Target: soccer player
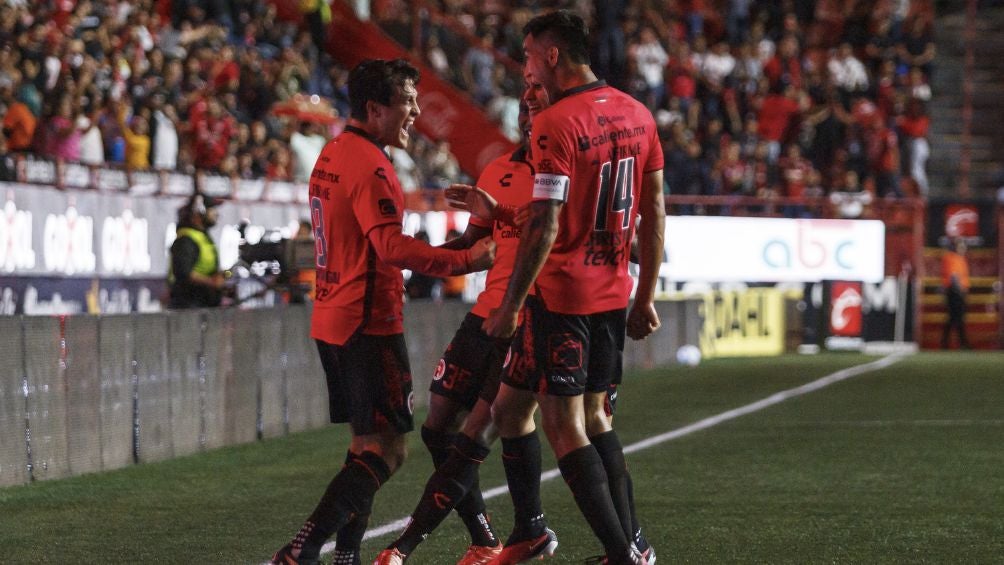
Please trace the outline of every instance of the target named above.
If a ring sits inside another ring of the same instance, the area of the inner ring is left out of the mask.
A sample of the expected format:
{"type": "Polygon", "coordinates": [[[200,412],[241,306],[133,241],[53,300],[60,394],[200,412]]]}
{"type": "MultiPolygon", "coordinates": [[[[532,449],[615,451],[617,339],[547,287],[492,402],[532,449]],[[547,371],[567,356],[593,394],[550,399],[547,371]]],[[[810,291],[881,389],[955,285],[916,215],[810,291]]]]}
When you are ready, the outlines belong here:
{"type": "MultiPolygon", "coordinates": [[[[485,289],[455,335],[439,363],[430,388],[432,392],[429,415],[422,429],[422,436],[433,457],[436,467],[404,533],[376,557],[375,565],[396,565],[402,563],[455,507],[471,534],[472,544],[457,565],[488,564],[501,553],[502,546],[488,520],[478,482],[478,470],[497,434],[492,424],[491,404],[499,387],[499,377],[508,345],[507,341],[490,338],[482,330],[483,321],[500,303],[512,268],[520,233],[514,218],[517,209],[529,202],[533,178],[525,142],[511,154],[502,155],[487,166],[478,179],[477,188],[464,185],[453,185],[446,194],[460,201],[457,206],[472,211],[471,221],[461,237],[446,243],[444,247],[463,248],[489,234],[497,244],[496,260],[488,275],[485,289]],[[470,411],[459,434],[451,434],[453,423],[466,411],[470,411]]],[[[520,124],[525,133],[530,117],[547,104],[531,86],[520,105],[520,124]]],[[[540,549],[552,554],[558,543],[552,532],[549,546],[540,549]]]]}
{"type": "Polygon", "coordinates": [[[532,390],[541,410],[544,431],[581,512],[605,548],[607,563],[648,563],[648,558],[632,546],[628,489],[622,448],[603,410],[607,389],[621,379],[624,334],[640,340],[658,329],[660,322],[653,303],[663,238],[662,155],[653,118],[643,104],[597,80],[589,65],[584,20],[566,10],[535,17],[524,29],[525,72],[551,92],[561,92],[552,105],[533,120],[531,144],[535,176],[530,216],[523,228],[515,265],[502,305],[483,324],[488,336],[512,339],[510,359],[493,412],[503,438],[517,438],[529,412],[522,389],[532,390]],[[637,214],[642,217],[638,229],[640,272],[635,302],[626,313],[632,282],[626,268],[637,214]],[[537,295],[527,297],[532,285],[537,295]]]}
{"type": "Polygon", "coordinates": [[[310,201],[317,270],[315,303],[310,327],[326,374],[332,423],[350,423],[352,439],[345,463],[295,537],[272,557],[272,563],[287,564],[319,563],[320,548],[331,535],[339,533],[334,563],[360,563],[358,551],[375,494],[405,460],[405,434],[413,429],[411,377],[402,326],[403,285],[402,268],[439,276],[462,274],[490,267],[496,244],[486,238],[463,250],[441,249],[402,234],[403,193],[384,146],[407,147],[412,124],[419,115],[416,86],[420,73],[404,60],[366,60],[351,71],[348,83],[351,113],[345,132],[327,144],[311,172],[310,201]]]}

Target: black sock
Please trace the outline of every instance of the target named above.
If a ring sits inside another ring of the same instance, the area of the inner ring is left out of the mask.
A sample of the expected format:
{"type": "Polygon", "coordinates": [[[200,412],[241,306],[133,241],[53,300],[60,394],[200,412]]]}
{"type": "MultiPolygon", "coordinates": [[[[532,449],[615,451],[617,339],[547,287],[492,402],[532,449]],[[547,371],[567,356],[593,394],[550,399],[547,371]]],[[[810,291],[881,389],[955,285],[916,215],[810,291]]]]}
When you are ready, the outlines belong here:
{"type": "MultiPolygon", "coordinates": [[[[336,538],[336,550],[332,557],[332,565],[341,565],[346,564],[357,565],[361,562],[360,553],[361,543],[367,527],[370,514],[357,514],[346,524],[338,530],[336,538]]],[[[345,461],[346,466],[358,456],[349,451],[345,461]]]]}
{"type": "Polygon", "coordinates": [[[637,517],[634,498],[633,483],[630,473],[627,473],[627,483],[631,515],[632,538],[637,548],[643,552],[651,546],[642,533],[640,525],[637,517]]]}
{"type": "Polygon", "coordinates": [[[456,505],[456,510],[470,533],[473,545],[492,546],[498,545],[497,535],[491,525],[486,512],[486,506],[481,492],[478,473],[480,465],[489,453],[489,448],[485,447],[463,434],[458,434],[455,446],[458,452],[468,460],[477,461],[465,471],[463,482],[467,488],[466,494],[456,505]]]}
{"type": "Polygon", "coordinates": [[[586,445],[567,454],[558,461],[559,468],[563,477],[571,490],[577,505],[596,536],[604,546],[607,556],[614,560],[618,556],[627,556],[631,550],[611,498],[603,463],[593,445],[586,445]]]}
{"type": "MultiPolygon", "coordinates": [[[[494,531],[489,522],[477,475],[475,474],[473,482],[468,489],[466,494],[455,506],[457,512],[471,535],[472,543],[476,545],[495,546],[498,542],[494,531]]],[[[421,432],[423,440],[432,457],[435,466],[438,470],[448,456],[451,446],[461,437],[467,437],[462,434],[451,434],[431,429],[423,426],[421,432]]]]}
{"type": "Polygon", "coordinates": [[[599,455],[606,473],[612,502],[616,510],[625,535],[628,539],[632,538],[634,531],[632,524],[633,511],[631,501],[626,465],[621,444],[615,430],[610,430],[590,438],[591,442],[599,455]]]}
{"type": "Polygon", "coordinates": [[[433,474],[428,481],[421,500],[413,513],[412,518],[405,531],[392,545],[406,555],[411,553],[449,514],[460,500],[464,497],[477,476],[478,468],[490,450],[461,434],[447,458],[433,474]]]}
{"type": "Polygon", "coordinates": [[[474,480],[463,499],[456,505],[456,510],[470,533],[472,544],[476,545],[493,547],[499,544],[497,535],[490,521],[480,487],[479,478],[476,474],[474,480]]]}
{"type": "Polygon", "coordinates": [[[381,457],[372,452],[367,451],[354,458],[333,478],[317,506],[293,541],[293,548],[301,550],[300,557],[313,558],[317,557],[324,542],[356,515],[369,514],[375,493],[390,476],[390,469],[381,457]]]}
{"type": "Polygon", "coordinates": [[[502,438],[502,458],[508,485],[514,508],[514,530],[507,543],[521,541],[542,535],[546,527],[540,502],[541,446],[536,430],[527,435],[515,438],[502,438]]]}

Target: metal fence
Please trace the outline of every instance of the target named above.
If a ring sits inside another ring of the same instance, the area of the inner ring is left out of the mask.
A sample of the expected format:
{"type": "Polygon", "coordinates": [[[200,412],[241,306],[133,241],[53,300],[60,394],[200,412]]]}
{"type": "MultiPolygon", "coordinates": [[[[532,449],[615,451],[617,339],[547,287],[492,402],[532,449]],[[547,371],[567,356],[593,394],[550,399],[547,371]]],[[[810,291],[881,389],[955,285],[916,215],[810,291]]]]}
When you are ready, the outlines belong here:
{"type": "MultiPolygon", "coordinates": [[[[148,314],[55,317],[7,316],[0,319],[0,487],[119,468],[320,427],[328,422],[327,390],[315,347],[309,337],[310,307],[292,305],[260,310],[203,310],[148,314]]],[[[406,307],[407,339],[419,406],[427,404],[427,388],[436,363],[470,306],[462,303],[411,302],[406,307]]],[[[681,343],[698,343],[697,302],[663,302],[658,305],[665,327],[648,341],[629,345],[625,357],[626,367],[643,367],[669,363],[681,343]]]]}

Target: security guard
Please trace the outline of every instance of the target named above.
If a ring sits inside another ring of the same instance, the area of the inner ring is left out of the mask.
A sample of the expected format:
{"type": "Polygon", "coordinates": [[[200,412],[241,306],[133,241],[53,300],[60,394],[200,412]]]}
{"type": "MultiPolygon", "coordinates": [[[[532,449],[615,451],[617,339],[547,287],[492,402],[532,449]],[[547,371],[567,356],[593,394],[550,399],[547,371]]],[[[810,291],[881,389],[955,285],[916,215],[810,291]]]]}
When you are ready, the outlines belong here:
{"type": "Polygon", "coordinates": [[[217,247],[207,231],[217,223],[220,200],[196,193],[179,211],[177,236],[170,250],[170,266],[168,280],[170,291],[169,308],[173,309],[207,307],[219,307],[223,295],[224,277],[219,268],[217,247]]]}

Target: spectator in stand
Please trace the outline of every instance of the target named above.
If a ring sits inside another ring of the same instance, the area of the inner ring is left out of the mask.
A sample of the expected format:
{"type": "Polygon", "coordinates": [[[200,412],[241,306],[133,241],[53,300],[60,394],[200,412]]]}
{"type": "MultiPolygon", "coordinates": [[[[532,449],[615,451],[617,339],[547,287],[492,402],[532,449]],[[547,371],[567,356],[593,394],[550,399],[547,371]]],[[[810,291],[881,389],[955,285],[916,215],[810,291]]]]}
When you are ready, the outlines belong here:
{"type": "Polygon", "coordinates": [[[740,45],[745,43],[749,33],[751,9],[752,0],[729,0],[729,8],[726,20],[726,30],[728,41],[731,45],[740,45]]]}
{"type": "Polygon", "coordinates": [[[675,55],[669,60],[666,73],[669,85],[670,95],[679,100],[681,112],[688,117],[687,123],[692,127],[696,127],[696,122],[699,105],[695,105],[697,92],[698,66],[690,50],[689,44],[682,42],[677,45],[675,55]]]}
{"type": "Polygon", "coordinates": [[[900,63],[903,68],[902,72],[911,67],[921,67],[925,76],[929,79],[933,68],[932,64],[936,53],[936,47],[927,21],[920,17],[914,17],[909,26],[909,32],[896,46],[897,53],[900,63]]]}
{"type": "Polygon", "coordinates": [[[322,125],[308,121],[301,121],[299,129],[291,134],[289,145],[293,156],[293,180],[300,182],[307,182],[318,157],[328,141],[322,133],[322,125]]]}
{"type": "Polygon", "coordinates": [[[932,94],[931,89],[923,72],[920,67],[912,67],[909,71],[907,76],[906,87],[908,90],[908,95],[913,98],[923,102],[927,102],[931,100],[932,94]]]}
{"type": "Polygon", "coordinates": [[[876,193],[881,197],[903,196],[899,182],[900,153],[896,133],[885,125],[883,117],[877,111],[870,120],[867,128],[864,133],[865,137],[866,153],[869,173],[874,181],[876,193]]]}
{"type": "Polygon", "coordinates": [[[793,35],[786,35],[781,40],[776,54],[765,64],[764,73],[769,80],[771,89],[782,88],[790,86],[798,89],[802,88],[801,71],[801,63],[799,57],[799,44],[797,38],[793,35]]]}
{"type": "Polygon", "coordinates": [[[494,48],[494,35],[489,32],[482,32],[478,45],[468,50],[464,57],[461,68],[465,86],[471,93],[477,103],[484,106],[497,95],[493,78],[495,62],[493,54],[494,48]]]}
{"type": "Polygon", "coordinates": [[[759,125],[758,134],[761,139],[768,143],[768,161],[772,166],[776,163],[780,155],[782,145],[790,139],[800,116],[803,107],[807,108],[807,97],[802,96],[796,87],[790,86],[778,91],[779,82],[761,102],[757,119],[759,125]]]}
{"type": "Polygon", "coordinates": [[[175,170],[178,161],[179,139],[178,132],[180,125],[178,116],[173,104],[169,103],[164,93],[156,92],[150,98],[150,104],[152,119],[151,130],[153,167],[160,170],[175,170]]]}
{"type": "MultiPolygon", "coordinates": [[[[456,181],[460,176],[460,169],[459,164],[450,149],[450,145],[448,141],[444,139],[435,144],[427,161],[429,172],[427,176],[432,187],[444,189],[456,181]]],[[[448,236],[447,240],[453,239],[448,236]]]]}
{"type": "MultiPolygon", "coordinates": [[[[784,191],[783,195],[787,198],[800,200],[806,197],[806,190],[811,178],[815,172],[810,161],[802,156],[801,149],[797,143],[792,143],[787,146],[785,156],[779,161],[780,175],[784,191]]],[[[808,217],[808,209],[804,204],[790,203],[785,206],[783,213],[785,217],[808,217]]]]}
{"type": "Polygon", "coordinates": [[[704,59],[701,71],[702,75],[706,82],[716,86],[722,86],[726,78],[732,74],[736,67],[736,60],[730,52],[728,43],[724,42],[719,42],[714,45],[711,51],[704,59]]]}
{"type": "Polygon", "coordinates": [[[63,95],[56,104],[53,113],[47,121],[44,136],[44,155],[61,162],[78,162],[80,155],[80,139],[82,133],[77,122],[78,113],[75,109],[73,99],[68,95],[63,95]]]}
{"type": "Polygon", "coordinates": [[[125,163],[127,168],[131,170],[145,170],[150,168],[151,139],[148,133],[148,122],[142,115],[136,114],[129,118],[127,105],[123,104],[118,109],[119,120],[125,143],[125,163]]]}
{"type": "Polygon", "coordinates": [[[646,26],[642,28],[637,42],[633,42],[628,48],[628,57],[634,60],[637,71],[644,80],[646,88],[643,100],[650,111],[662,105],[666,90],[664,72],[669,57],[652,28],[646,26]]]}
{"type": "Polygon", "coordinates": [[[726,195],[746,196],[752,193],[752,172],[747,162],[741,156],[741,145],[734,141],[729,143],[724,154],[714,169],[719,177],[717,182],[720,188],[719,193],[726,195]]]}
{"type": "Polygon", "coordinates": [[[930,123],[929,117],[925,114],[922,101],[915,98],[909,100],[904,114],[896,118],[896,125],[905,154],[906,172],[917,186],[918,196],[927,197],[929,190],[929,186],[926,171],[926,163],[930,153],[930,149],[927,139],[930,123]]]}
{"type": "Polygon", "coordinates": [[[270,180],[283,181],[288,181],[292,178],[291,161],[290,151],[286,147],[276,143],[271,149],[265,177],[270,180]]]}
{"type": "Polygon", "coordinates": [[[37,124],[35,116],[26,104],[14,97],[13,84],[5,84],[0,87],[0,99],[4,105],[3,134],[6,140],[7,151],[14,152],[23,152],[31,149],[37,124]]]}
{"type": "Polygon", "coordinates": [[[208,96],[205,100],[205,113],[196,111],[196,117],[192,117],[192,126],[194,130],[194,143],[195,163],[196,167],[206,170],[215,170],[229,151],[230,139],[235,134],[236,126],[231,117],[225,113],[219,100],[213,96],[208,96]]]}
{"type": "Polygon", "coordinates": [[[869,87],[869,80],[864,64],[855,57],[850,43],[844,42],[840,46],[835,54],[831,56],[827,66],[833,85],[836,86],[846,104],[853,97],[866,91],[869,87]]]}
{"type": "Polygon", "coordinates": [[[78,120],[82,133],[80,141],[80,162],[85,165],[92,166],[100,166],[104,164],[105,149],[103,144],[100,130],[97,125],[97,119],[99,115],[99,111],[92,109],[88,114],[81,116],[78,120]]]}

